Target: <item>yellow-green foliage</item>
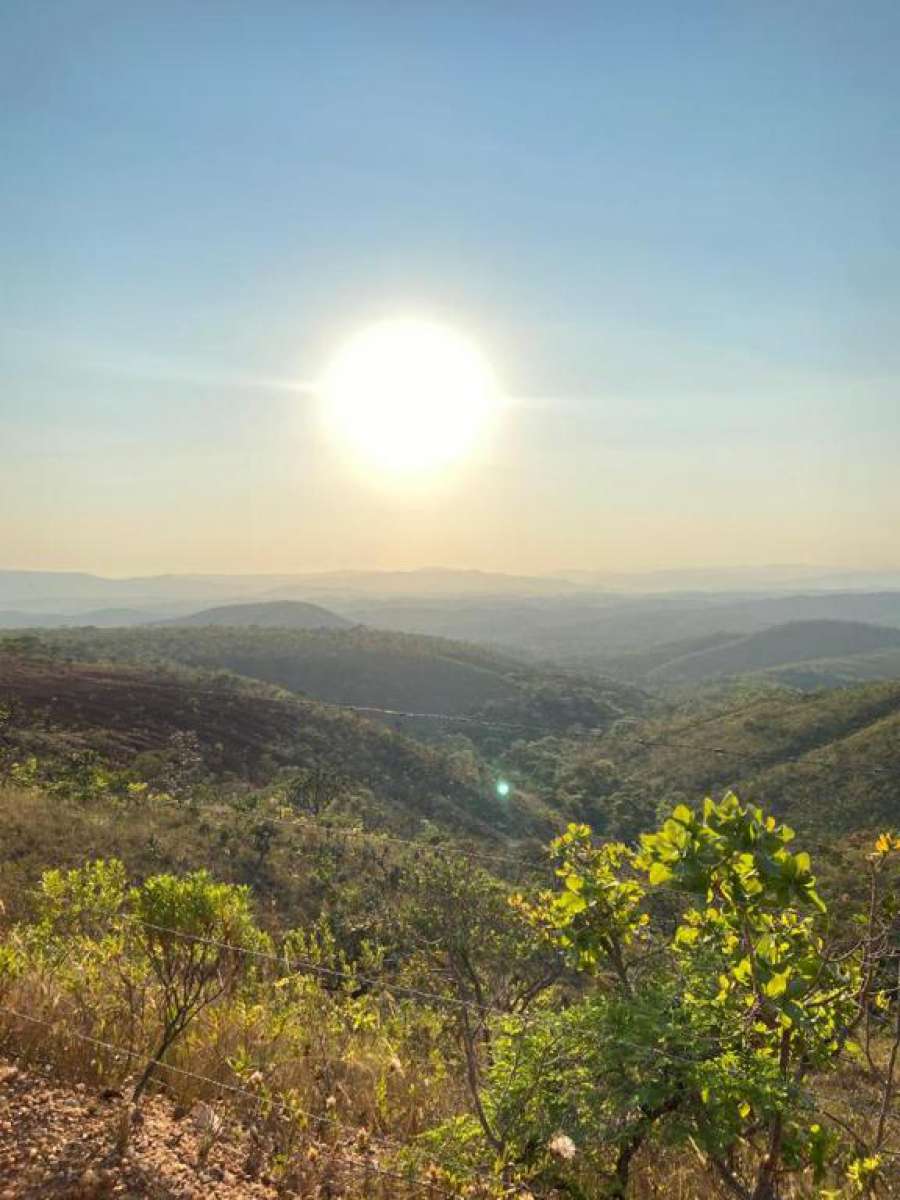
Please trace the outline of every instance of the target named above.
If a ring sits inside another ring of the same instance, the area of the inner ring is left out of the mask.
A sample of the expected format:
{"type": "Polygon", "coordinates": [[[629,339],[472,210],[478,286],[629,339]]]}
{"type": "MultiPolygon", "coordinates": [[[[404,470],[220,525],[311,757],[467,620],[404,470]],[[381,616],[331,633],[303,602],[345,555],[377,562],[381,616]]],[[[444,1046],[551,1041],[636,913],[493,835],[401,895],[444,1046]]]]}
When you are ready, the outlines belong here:
{"type": "Polygon", "coordinates": [[[0,1026],[7,1050],[50,1066],[67,1079],[166,1090],[184,1103],[226,1104],[247,1124],[281,1183],[309,1192],[327,1183],[320,1164],[364,1147],[382,1167],[422,1174],[439,1186],[594,1200],[672,1194],[763,1199],[890,1194],[896,1183],[898,1098],[897,907],[891,872],[900,855],[900,838],[884,832],[869,849],[869,895],[855,944],[834,946],[807,854],[794,850],[791,830],[731,796],[674,811],[636,850],[621,844],[598,845],[586,825],[574,825],[550,847],[557,886],[513,889],[469,862],[411,854],[387,862],[395,899],[367,922],[358,895],[331,891],[319,913],[292,927],[262,929],[253,890],[200,869],[150,872],[141,882],[113,857],[46,871],[0,942],[0,1026]]]}

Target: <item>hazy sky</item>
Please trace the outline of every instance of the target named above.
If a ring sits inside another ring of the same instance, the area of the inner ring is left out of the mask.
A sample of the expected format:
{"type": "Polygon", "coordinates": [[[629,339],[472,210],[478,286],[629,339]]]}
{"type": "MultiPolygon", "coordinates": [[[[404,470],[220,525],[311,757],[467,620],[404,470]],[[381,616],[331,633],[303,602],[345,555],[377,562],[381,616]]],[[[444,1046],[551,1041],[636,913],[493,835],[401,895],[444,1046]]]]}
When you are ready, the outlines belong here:
{"type": "Polygon", "coordinates": [[[80,568],[117,573],[172,570],[296,570],[438,563],[522,571],[778,562],[898,566],[900,550],[900,5],[860,2],[625,2],[228,0],[5,0],[0,22],[0,566],[80,568]],[[350,462],[323,426],[315,397],[286,385],[315,378],[344,336],[389,315],[423,315],[457,325],[477,340],[513,399],[488,442],[457,468],[415,485],[372,477],[350,462]]]}

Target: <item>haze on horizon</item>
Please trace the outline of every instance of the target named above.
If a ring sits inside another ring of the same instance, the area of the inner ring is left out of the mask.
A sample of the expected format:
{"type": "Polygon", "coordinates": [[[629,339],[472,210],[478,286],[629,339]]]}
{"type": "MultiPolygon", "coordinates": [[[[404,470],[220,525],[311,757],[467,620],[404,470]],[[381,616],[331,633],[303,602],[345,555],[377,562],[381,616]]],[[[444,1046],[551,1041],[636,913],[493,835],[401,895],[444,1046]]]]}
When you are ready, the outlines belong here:
{"type": "Polygon", "coordinates": [[[67,4],[7,5],[0,17],[1,132],[6,170],[0,218],[0,567],[84,570],[119,576],[168,572],[304,572],[352,567],[405,569],[434,564],[527,574],[570,569],[621,571],[795,563],[854,569],[897,569],[900,520],[900,158],[898,154],[900,10],[888,2],[731,6],[710,3],[421,5],[390,2],[124,5],[106,0],[71,0],[67,4]],[[500,389],[494,411],[448,463],[422,438],[405,449],[430,461],[413,474],[356,457],[324,417],[317,382],[353,335],[396,317],[430,322],[471,339],[500,389]]]}

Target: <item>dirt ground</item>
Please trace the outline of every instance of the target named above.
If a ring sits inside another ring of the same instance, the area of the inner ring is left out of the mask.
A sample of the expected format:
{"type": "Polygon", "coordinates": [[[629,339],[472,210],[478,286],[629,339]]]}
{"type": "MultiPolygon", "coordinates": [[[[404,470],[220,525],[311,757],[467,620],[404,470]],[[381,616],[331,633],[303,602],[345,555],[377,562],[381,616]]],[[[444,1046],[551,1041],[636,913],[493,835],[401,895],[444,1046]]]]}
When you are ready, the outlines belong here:
{"type": "Polygon", "coordinates": [[[91,1092],[82,1085],[60,1088],[33,1072],[0,1062],[0,1200],[68,1198],[72,1200],[99,1200],[106,1197],[160,1200],[275,1200],[277,1192],[264,1175],[247,1174],[249,1142],[239,1129],[226,1130],[210,1149],[205,1166],[198,1166],[198,1146],[203,1134],[202,1113],[177,1114],[169,1100],[157,1097],[145,1101],[137,1121],[132,1121],[119,1093],[91,1092]],[[119,1155],[116,1143],[124,1122],[129,1129],[127,1149],[119,1155]]]}

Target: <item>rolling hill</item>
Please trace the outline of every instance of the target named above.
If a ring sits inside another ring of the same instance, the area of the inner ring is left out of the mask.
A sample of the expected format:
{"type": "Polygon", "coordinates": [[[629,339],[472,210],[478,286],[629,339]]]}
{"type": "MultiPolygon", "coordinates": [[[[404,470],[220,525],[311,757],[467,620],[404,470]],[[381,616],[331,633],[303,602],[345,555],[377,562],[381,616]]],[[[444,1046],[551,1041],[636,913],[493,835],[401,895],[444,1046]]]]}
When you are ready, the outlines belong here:
{"type": "Polygon", "coordinates": [[[308,602],[290,600],[256,603],[222,605],[205,609],[189,615],[168,620],[165,624],[183,626],[217,626],[295,629],[335,629],[350,628],[354,623],[325,608],[308,602]]]}
{"type": "Polygon", "coordinates": [[[645,693],[628,685],[530,666],[488,649],[442,639],[358,628],[318,630],[272,628],[167,625],[128,629],[72,629],[35,632],[25,637],[38,650],[84,661],[103,660],[150,664],[170,664],[236,673],[331,703],[383,707],[408,712],[490,716],[493,721],[538,723],[557,730],[576,725],[604,728],[622,716],[645,711],[648,699],[645,693]]]}
{"type": "Polygon", "coordinates": [[[144,623],[147,619],[147,614],[137,609],[125,608],[94,609],[76,613],[65,613],[43,612],[39,614],[27,610],[7,609],[0,610],[0,629],[21,629],[39,627],[47,628],[81,626],[120,627],[144,623]]]}
{"type": "Polygon", "coordinates": [[[619,813],[619,831],[629,835],[653,820],[657,812],[700,796],[735,789],[742,798],[761,804],[801,830],[824,840],[861,830],[900,825],[900,680],[802,693],[775,687],[742,700],[718,698],[703,705],[629,725],[622,724],[580,756],[604,767],[596,772],[607,810],[619,813]]]}
{"type": "Polygon", "coordinates": [[[0,648],[0,705],[7,718],[0,723],[3,747],[20,761],[32,754],[40,761],[67,762],[89,749],[119,767],[167,759],[179,735],[190,734],[201,756],[203,773],[226,792],[231,785],[261,786],[300,767],[333,773],[347,802],[369,823],[415,833],[425,819],[450,832],[489,840],[513,834],[546,833],[559,825],[545,810],[531,826],[535,815],[515,799],[498,802],[487,768],[480,770],[436,746],[427,746],[354,714],[327,708],[266,685],[191,670],[41,658],[0,648]]]}
{"type": "Polygon", "coordinates": [[[660,650],[665,652],[672,642],[736,639],[786,623],[826,621],[860,623],[900,628],[900,592],[828,592],[787,595],[768,595],[697,591],[638,595],[587,593],[548,596],[502,595],[453,598],[403,596],[387,597],[359,595],[329,597],[326,603],[347,618],[370,627],[465,639],[572,666],[606,671],[609,660],[660,650]]]}
{"type": "Polygon", "coordinates": [[[689,683],[729,676],[786,668],[794,664],[864,655],[883,650],[894,651],[900,649],[900,629],[849,621],[816,620],[789,622],[717,645],[706,646],[674,657],[650,669],[645,676],[648,683],[671,682],[689,683]]]}
{"type": "MultiPolygon", "coordinates": [[[[900,681],[799,693],[773,686],[742,701],[729,694],[658,707],[634,705],[629,715],[568,677],[543,676],[497,659],[452,644],[420,645],[417,682],[427,679],[428,653],[438,656],[437,681],[449,662],[455,670],[478,667],[456,697],[475,704],[487,722],[439,723],[447,742],[414,740],[409,733],[432,739],[432,722],[403,721],[397,729],[257,681],[165,661],[160,655],[172,648],[217,662],[235,630],[175,629],[128,631],[83,631],[7,640],[0,654],[0,700],[15,717],[0,733],[23,754],[62,756],[88,747],[119,763],[165,750],[178,732],[196,734],[210,778],[257,784],[304,765],[339,773],[366,822],[414,831],[424,818],[458,833],[489,839],[545,834],[565,818],[587,819],[599,832],[630,839],[676,804],[733,788],[807,831],[830,836],[900,822],[900,681]],[[491,783],[499,772],[513,782],[513,802],[498,803],[491,783]],[[523,724],[497,731],[496,714],[523,713],[523,724]],[[116,663],[86,652],[113,645],[121,659],[116,663]],[[502,700],[484,700],[503,685],[502,700]],[[199,645],[184,638],[202,633],[199,645]]],[[[388,653],[382,636],[354,630],[327,634],[291,633],[301,646],[338,647],[328,685],[341,680],[359,644],[388,653]]],[[[283,647],[287,631],[249,630],[256,653],[272,633],[283,647]]],[[[325,660],[296,657],[294,669],[325,660]]],[[[622,689],[618,701],[642,695],[622,689]]],[[[404,652],[411,653],[410,639],[400,639],[404,652]]]]}

